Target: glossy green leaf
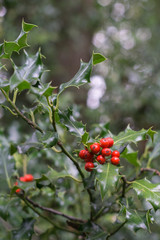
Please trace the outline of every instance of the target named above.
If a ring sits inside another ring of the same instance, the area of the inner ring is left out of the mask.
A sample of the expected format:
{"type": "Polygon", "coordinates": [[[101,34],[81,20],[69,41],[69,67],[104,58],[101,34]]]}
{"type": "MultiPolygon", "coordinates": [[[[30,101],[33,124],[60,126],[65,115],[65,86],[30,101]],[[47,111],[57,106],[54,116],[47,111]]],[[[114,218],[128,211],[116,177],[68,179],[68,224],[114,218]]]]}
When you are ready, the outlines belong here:
{"type": "Polygon", "coordinates": [[[81,180],[79,180],[74,177],[65,171],[58,172],[52,168],[50,168],[50,171],[46,174],[45,175],[50,181],[51,182],[53,183],[60,178],[69,178],[74,180],[78,182],[81,182],[81,180]]]}
{"type": "Polygon", "coordinates": [[[44,133],[37,132],[36,134],[37,138],[38,141],[44,145],[44,147],[48,148],[56,145],[58,140],[58,136],[57,133],[56,133],[53,131],[48,131],[44,133]]]}
{"type": "Polygon", "coordinates": [[[28,33],[30,31],[35,27],[37,27],[37,25],[32,24],[24,22],[24,19],[22,22],[22,29],[23,31],[28,33]]]}
{"type": "Polygon", "coordinates": [[[130,128],[130,126],[127,126],[126,130],[124,132],[120,132],[117,136],[113,137],[114,141],[114,144],[117,145],[121,145],[127,142],[132,142],[136,144],[139,141],[143,140],[147,138],[147,136],[150,136],[153,141],[154,134],[156,133],[156,132],[152,130],[151,129],[151,128],[147,130],[143,129],[139,131],[135,131],[130,128]]]}
{"type": "Polygon", "coordinates": [[[118,219],[124,222],[126,221],[125,226],[131,230],[135,232],[139,230],[140,229],[149,230],[148,227],[148,225],[146,219],[146,214],[142,213],[141,214],[137,211],[132,209],[126,208],[126,206],[122,206],[120,211],[119,214],[118,219]]]}
{"type": "Polygon", "coordinates": [[[140,198],[144,198],[147,201],[151,203],[155,210],[160,208],[160,184],[154,184],[150,182],[150,181],[146,179],[141,179],[143,180],[137,180],[133,182],[131,186],[135,190],[137,194],[140,198]]]}
{"type": "Polygon", "coordinates": [[[13,239],[20,240],[31,240],[32,238],[32,236],[34,232],[34,226],[35,220],[31,218],[28,218],[24,219],[22,224],[21,224],[20,228],[12,231],[13,237],[13,239]]]}
{"type": "Polygon", "coordinates": [[[119,174],[119,168],[109,163],[108,163],[104,165],[99,165],[97,169],[96,179],[98,184],[99,185],[102,199],[103,200],[105,196],[108,197],[110,197],[113,191],[114,192],[116,189],[116,184],[120,177],[119,174]]]}
{"type": "Polygon", "coordinates": [[[98,53],[93,53],[93,64],[95,65],[100,63],[106,60],[106,58],[102,55],[98,53]]]}
{"type": "Polygon", "coordinates": [[[43,66],[41,53],[38,51],[35,55],[31,56],[28,55],[27,52],[25,52],[26,60],[24,64],[24,65],[19,67],[14,64],[14,72],[10,79],[11,90],[12,90],[17,87],[20,91],[25,90],[23,89],[28,89],[40,79],[44,71],[44,67],[43,66]]]}
{"type": "Polygon", "coordinates": [[[27,36],[29,32],[32,28],[36,27],[36,25],[25,23],[23,20],[22,22],[22,29],[19,35],[15,41],[4,41],[4,43],[0,44],[0,58],[7,58],[7,59],[11,58],[13,52],[19,52],[19,50],[23,48],[28,46],[27,41],[27,36]]]}
{"type": "Polygon", "coordinates": [[[54,89],[55,89],[57,88],[50,85],[51,83],[44,84],[40,83],[38,87],[32,87],[31,91],[35,94],[41,96],[43,96],[48,97],[52,95],[54,89]]]}
{"type": "Polygon", "coordinates": [[[82,136],[81,141],[84,145],[88,142],[89,138],[89,133],[85,131],[83,135],[82,136]]]}
{"type": "Polygon", "coordinates": [[[134,166],[136,167],[140,167],[141,165],[140,161],[138,159],[138,152],[134,152],[128,153],[127,149],[125,149],[125,150],[122,154],[121,152],[121,157],[125,158],[126,160],[134,166]]]}
{"type": "Polygon", "coordinates": [[[75,120],[74,116],[73,118],[73,113],[71,109],[69,109],[63,112],[59,110],[57,118],[59,115],[59,120],[57,120],[57,123],[61,122],[59,123],[67,128],[67,129],[71,134],[81,138],[85,133],[85,129],[86,129],[85,125],[82,124],[84,123],[75,120]]]}
{"type": "Polygon", "coordinates": [[[90,77],[93,65],[93,64],[97,64],[107,59],[99,53],[93,53],[93,54],[89,62],[87,63],[81,61],[80,68],[79,70],[73,78],[69,81],[60,85],[59,91],[58,95],[62,93],[66,88],[71,87],[78,87],[85,84],[90,82],[90,77]]]}

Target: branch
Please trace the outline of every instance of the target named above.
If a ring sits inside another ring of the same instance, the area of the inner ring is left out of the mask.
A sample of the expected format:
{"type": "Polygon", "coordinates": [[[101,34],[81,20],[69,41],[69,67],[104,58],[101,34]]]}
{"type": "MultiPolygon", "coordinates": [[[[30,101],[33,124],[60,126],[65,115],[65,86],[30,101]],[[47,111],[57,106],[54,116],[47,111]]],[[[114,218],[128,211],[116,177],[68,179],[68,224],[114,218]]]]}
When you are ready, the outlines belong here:
{"type": "Polygon", "coordinates": [[[19,116],[33,128],[36,129],[42,133],[43,133],[43,130],[35,123],[26,117],[17,107],[13,101],[11,101],[11,100],[5,91],[1,88],[0,87],[1,92],[2,92],[6,99],[14,109],[18,116],[19,116]]]}
{"type": "Polygon", "coordinates": [[[126,219],[126,221],[122,223],[119,227],[109,234],[108,235],[106,239],[107,240],[113,235],[119,231],[125,224],[127,221],[126,219]]]}
{"type": "Polygon", "coordinates": [[[123,177],[121,178],[123,182],[122,190],[122,194],[121,197],[124,198],[125,196],[125,192],[127,181],[125,176],[121,176],[123,177]]]}
{"type": "Polygon", "coordinates": [[[160,172],[156,169],[150,168],[141,168],[140,173],[139,175],[144,172],[147,171],[153,172],[154,173],[159,176],[160,176],[160,172]]]}
{"type": "Polygon", "coordinates": [[[32,200],[27,197],[26,196],[26,200],[30,203],[35,207],[39,208],[47,212],[49,212],[53,214],[61,216],[70,220],[73,221],[84,223],[87,222],[81,219],[70,216],[58,211],[51,208],[49,208],[42,206],[37,203],[36,203],[32,200]]]}
{"type": "Polygon", "coordinates": [[[46,220],[47,221],[56,228],[63,231],[73,233],[77,235],[78,235],[80,234],[76,231],[71,230],[60,226],[55,223],[47,217],[42,214],[36,209],[25,199],[24,195],[17,194],[25,203],[29,208],[30,208],[42,218],[46,220]]]}
{"type": "MultiPolygon", "coordinates": [[[[69,157],[69,158],[73,163],[77,169],[82,179],[82,181],[85,188],[85,177],[78,163],[74,157],[70,154],[62,144],[61,142],[56,143],[58,144],[58,145],[61,149],[64,154],[69,157]]],[[[53,128],[55,131],[56,133],[57,131],[57,129],[55,119],[55,110],[53,106],[54,105],[51,105],[49,101],[48,99],[48,103],[52,111],[52,124],[53,128]]],[[[93,199],[92,194],[90,190],[91,189],[87,189],[88,195],[89,195],[90,203],[91,203],[93,199]]],[[[91,213],[90,218],[91,216],[91,220],[93,216],[92,215],[92,211],[89,213],[91,213]]]]}

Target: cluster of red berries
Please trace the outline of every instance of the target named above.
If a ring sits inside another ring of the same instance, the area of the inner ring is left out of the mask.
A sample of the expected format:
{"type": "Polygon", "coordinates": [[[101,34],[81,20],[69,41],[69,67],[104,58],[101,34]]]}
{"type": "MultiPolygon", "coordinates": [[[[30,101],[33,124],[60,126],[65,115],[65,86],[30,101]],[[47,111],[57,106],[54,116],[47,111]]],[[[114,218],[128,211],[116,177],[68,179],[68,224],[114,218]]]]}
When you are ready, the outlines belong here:
{"type": "MultiPolygon", "coordinates": [[[[34,179],[33,175],[29,174],[27,174],[23,176],[18,179],[22,182],[30,182],[34,180],[34,179]]],[[[18,193],[22,190],[18,188],[16,191],[16,193],[18,193]]],[[[16,187],[18,184],[18,182],[15,182],[16,187]]]]}
{"type": "Polygon", "coordinates": [[[111,159],[110,160],[113,165],[118,165],[120,161],[119,156],[120,158],[120,152],[116,150],[112,151],[111,150],[110,148],[113,146],[114,142],[112,138],[108,137],[106,138],[104,138],[100,139],[100,143],[96,142],[91,145],[90,146],[90,150],[86,149],[79,152],[79,157],[85,161],[85,168],[88,172],[92,171],[95,166],[93,162],[94,162],[94,160],[98,161],[100,164],[104,164],[108,159],[105,158],[107,157],[111,157],[111,159]]]}

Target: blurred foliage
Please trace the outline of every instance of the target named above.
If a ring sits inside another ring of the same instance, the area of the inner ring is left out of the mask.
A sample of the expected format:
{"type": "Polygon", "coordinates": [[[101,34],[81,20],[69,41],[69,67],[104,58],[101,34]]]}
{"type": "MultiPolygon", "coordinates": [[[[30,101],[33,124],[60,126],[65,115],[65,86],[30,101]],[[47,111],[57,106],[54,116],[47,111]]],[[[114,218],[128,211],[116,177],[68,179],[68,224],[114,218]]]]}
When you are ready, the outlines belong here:
{"type": "MultiPolygon", "coordinates": [[[[59,134],[64,143],[69,143],[67,147],[68,151],[79,148],[78,144],[62,127],[75,134],[77,130],[73,129],[71,124],[67,122],[70,117],[78,128],[83,130],[83,142],[88,141],[88,136],[85,131],[90,130],[91,141],[98,135],[102,137],[109,134],[109,129],[114,133],[124,130],[128,124],[134,129],[148,128],[152,126],[156,129],[160,129],[159,120],[160,111],[159,106],[159,38],[159,29],[160,19],[159,14],[160,2],[153,0],[121,0],[57,1],[51,0],[39,1],[35,0],[30,1],[6,0],[0,2],[0,40],[14,40],[18,36],[22,18],[39,26],[39,29],[34,29],[28,40],[32,45],[28,51],[31,59],[37,56],[43,58],[45,64],[50,71],[43,75],[44,82],[52,82],[55,87],[71,79],[80,67],[79,58],[88,63],[93,49],[104,54],[109,60],[96,66],[90,87],[84,86],[80,89],[67,90],[60,98],[60,107],[62,112],[56,113],[61,117],[57,121],[59,134]],[[80,122],[75,122],[79,119],[87,123],[87,128],[80,122]],[[40,46],[42,50],[42,55],[38,51],[40,46]]],[[[38,123],[47,133],[47,139],[39,134],[33,134],[31,128],[13,116],[5,109],[0,108],[1,127],[0,132],[0,141],[5,147],[1,153],[1,162],[2,164],[7,153],[7,168],[12,187],[16,178],[23,175],[25,160],[28,164],[28,171],[34,175],[37,181],[30,185],[19,185],[39,204],[58,209],[67,214],[87,218],[89,214],[88,197],[80,184],[68,176],[77,177],[77,171],[64,154],[55,153],[49,146],[57,144],[57,136],[53,136],[51,131],[48,127],[49,123],[47,101],[42,98],[50,95],[53,89],[49,84],[43,83],[42,88],[37,90],[37,85],[33,86],[29,96],[26,90],[19,94],[17,106],[23,107],[23,113],[29,117],[36,113],[38,123]],[[34,104],[36,98],[40,105],[37,110],[34,104]],[[57,171],[62,178],[55,179],[56,173],[51,171],[57,171]],[[52,167],[48,170],[48,165],[52,167]]],[[[108,231],[127,218],[128,224],[109,239],[142,239],[145,233],[146,240],[152,239],[159,239],[159,220],[160,212],[154,210],[146,200],[141,201],[137,198],[136,193],[132,190],[127,193],[127,203],[123,198],[120,205],[112,196],[103,204],[111,212],[98,220],[98,224],[88,223],[82,227],[89,235],[87,239],[94,239],[100,235],[104,240],[107,234],[98,225],[102,224],[108,231]],[[146,232],[150,225],[152,235],[146,232]],[[143,209],[138,213],[132,209],[143,209]],[[157,222],[151,225],[153,218],[157,222]],[[94,237],[91,229],[95,231],[94,237]],[[116,202],[111,206],[110,202],[116,202]],[[136,231],[135,235],[131,230],[136,231]],[[116,209],[119,214],[115,213],[116,209]]],[[[51,225],[41,219],[19,199],[13,195],[11,199],[7,185],[4,168],[1,164],[0,224],[0,239],[30,239],[34,240],[41,239],[74,239],[72,234],[63,232],[54,231],[51,225]],[[33,225],[36,226],[33,236],[33,225]]],[[[131,144],[122,155],[122,165],[121,174],[126,175],[127,179],[132,179],[141,167],[151,167],[159,170],[158,160],[160,155],[159,132],[155,137],[155,142],[141,143],[138,148],[131,144]],[[137,149],[141,150],[139,155],[137,149]]],[[[154,205],[157,200],[156,192],[159,185],[159,177],[151,172],[147,172],[147,180],[138,180],[133,184],[138,195],[145,198],[154,205]],[[151,187],[152,191],[148,191],[146,195],[140,190],[151,187]],[[139,190],[139,183],[143,187],[139,190]]],[[[9,79],[13,72],[11,64],[5,60],[8,72],[0,71],[0,79],[9,79]]],[[[20,66],[25,65],[24,55],[13,54],[13,58],[16,64],[17,69],[21,70],[20,66]]],[[[102,203],[99,195],[96,195],[93,208],[95,213],[100,210],[102,203]]],[[[28,89],[36,80],[31,74],[27,79],[28,89]]],[[[105,186],[109,192],[113,188],[112,181],[109,174],[109,180],[105,186]]],[[[115,177],[115,183],[119,177],[117,170],[112,169],[115,177]]],[[[115,137],[115,140],[127,135],[126,131],[115,137]]],[[[97,177],[100,187],[103,182],[98,172],[97,177]]],[[[92,176],[87,179],[91,185],[86,186],[93,187],[92,176]]],[[[67,221],[57,218],[64,226],[67,221]]],[[[4,97],[0,94],[0,103],[4,102],[4,97]]],[[[21,90],[19,79],[15,84],[21,90]]],[[[141,132],[137,132],[137,137],[142,138],[141,132]]],[[[117,184],[114,190],[121,189],[117,184]]],[[[108,168],[106,164],[105,175],[108,168]]],[[[58,93],[56,88],[53,93],[58,93]]],[[[75,151],[72,155],[77,156],[75,151]]]]}

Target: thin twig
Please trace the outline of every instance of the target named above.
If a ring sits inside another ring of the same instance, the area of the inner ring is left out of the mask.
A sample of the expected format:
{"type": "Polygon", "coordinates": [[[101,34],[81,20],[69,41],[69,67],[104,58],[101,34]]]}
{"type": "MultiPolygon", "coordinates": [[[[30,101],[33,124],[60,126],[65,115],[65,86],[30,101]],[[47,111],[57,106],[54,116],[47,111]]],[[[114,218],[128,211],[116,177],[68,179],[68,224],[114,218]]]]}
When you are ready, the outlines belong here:
{"type": "Polygon", "coordinates": [[[27,197],[26,196],[26,200],[32,204],[33,206],[41,209],[47,212],[49,212],[55,215],[58,215],[68,219],[72,221],[80,222],[84,223],[87,221],[77,218],[76,218],[72,216],[67,215],[54,209],[45,207],[40,205],[37,203],[36,203],[32,200],[27,197]]]}
{"type": "Polygon", "coordinates": [[[126,221],[122,223],[119,227],[109,234],[108,235],[106,238],[106,240],[110,239],[108,238],[110,237],[116,233],[124,226],[127,221],[126,219],[126,221]]]}
{"type": "Polygon", "coordinates": [[[123,182],[122,191],[122,195],[121,195],[123,199],[125,196],[125,192],[127,181],[125,176],[121,176],[123,177],[121,178],[123,182]]]}

